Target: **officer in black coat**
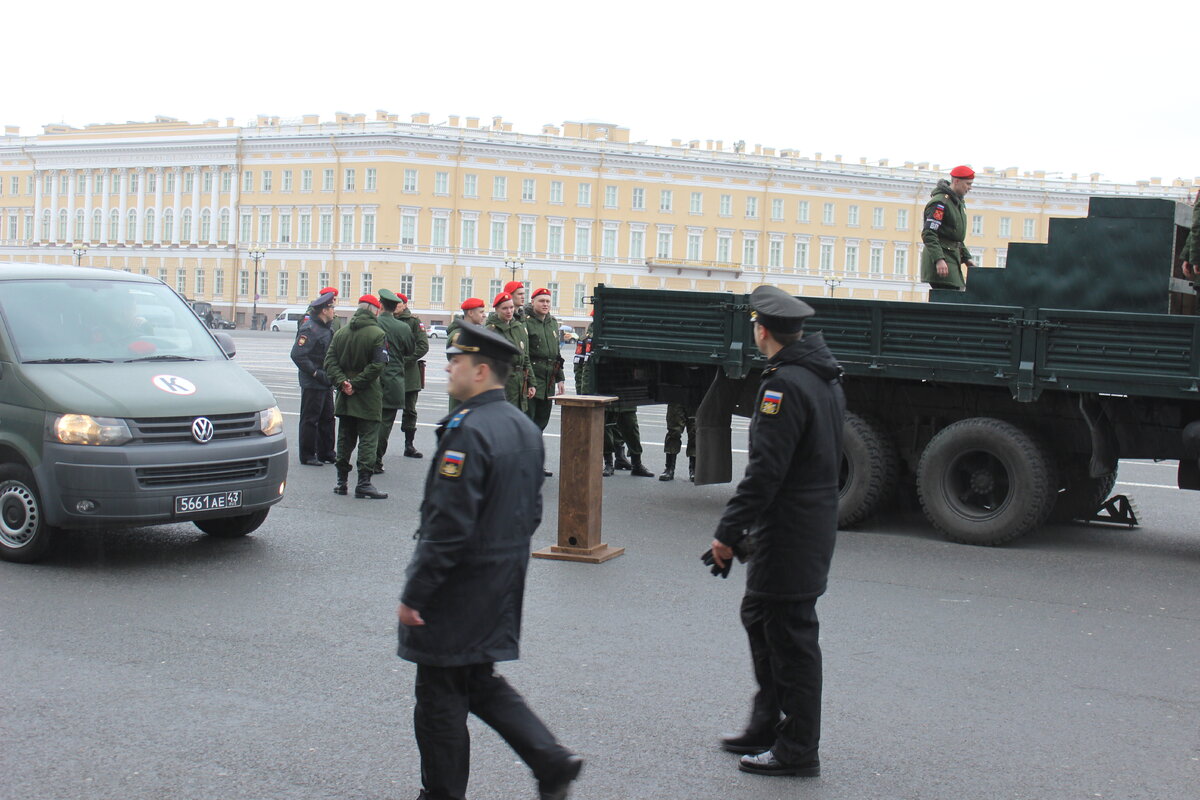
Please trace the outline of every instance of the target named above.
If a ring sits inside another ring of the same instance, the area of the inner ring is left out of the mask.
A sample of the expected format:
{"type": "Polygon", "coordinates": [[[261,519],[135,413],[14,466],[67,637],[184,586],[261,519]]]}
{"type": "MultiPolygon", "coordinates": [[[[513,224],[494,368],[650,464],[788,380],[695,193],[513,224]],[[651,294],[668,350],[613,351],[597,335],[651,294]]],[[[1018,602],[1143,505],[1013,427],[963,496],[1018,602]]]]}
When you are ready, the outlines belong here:
{"type": "Polygon", "coordinates": [[[301,392],[298,456],[302,465],[321,466],[325,463],[333,463],[335,459],[335,429],[332,387],[323,367],[325,356],[333,335],[331,324],[336,314],[335,304],[336,294],[328,291],[312,301],[310,315],[298,328],[295,342],[291,350],[291,359],[297,365],[301,392]]]}
{"type": "Polygon", "coordinates": [[[822,673],[815,602],[824,593],[835,541],[845,404],[840,367],[819,333],[803,336],[803,321],[814,313],[811,307],[773,286],[757,287],[749,302],[755,314],[754,341],[768,359],[760,384],[756,409],[751,422],[747,469],[717,528],[710,555],[720,567],[729,562],[736,547],[750,549],[746,590],[740,615],[748,637],[758,687],[746,732],[721,740],[725,750],[743,754],[738,769],[759,774],[818,776],[822,673]]]}
{"type": "Polygon", "coordinates": [[[561,746],[515,690],[494,670],[494,662],[517,659],[524,589],[531,537],[541,521],[544,450],[540,430],[524,413],[506,401],[504,386],[513,361],[521,352],[501,335],[481,327],[463,326],[448,348],[448,392],[463,403],[438,423],[438,449],[427,476],[416,549],[410,563],[399,609],[399,656],[416,664],[414,728],[422,763],[423,799],[459,800],[465,796],[469,767],[468,711],[494,728],[532,769],[543,800],[562,800],[582,767],[582,760],[561,746]]]}

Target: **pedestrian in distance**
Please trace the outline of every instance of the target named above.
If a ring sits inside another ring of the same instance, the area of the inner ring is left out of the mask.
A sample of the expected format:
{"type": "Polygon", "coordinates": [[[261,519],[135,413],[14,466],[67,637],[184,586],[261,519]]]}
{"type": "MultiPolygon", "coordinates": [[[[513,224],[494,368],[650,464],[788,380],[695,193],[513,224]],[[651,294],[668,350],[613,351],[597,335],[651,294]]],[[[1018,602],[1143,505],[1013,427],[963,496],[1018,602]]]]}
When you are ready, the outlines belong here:
{"type": "Polygon", "coordinates": [[[582,759],[563,747],[495,668],[495,662],[518,659],[522,606],[532,535],[541,522],[544,449],[541,433],[525,414],[506,401],[505,387],[512,364],[524,354],[498,332],[467,325],[447,349],[448,391],[463,404],[437,424],[438,447],[426,479],[417,544],[408,568],[398,610],[399,656],[416,664],[414,730],[421,758],[422,799],[461,800],[467,795],[470,743],[466,722],[469,712],[496,730],[533,771],[541,800],[563,800],[582,769],[582,759]]]}
{"type": "Polygon", "coordinates": [[[974,267],[973,258],[964,243],[967,230],[967,218],[964,197],[972,188],[975,172],[968,166],[957,166],[951,170],[951,180],[940,179],[931,193],[931,198],[925,207],[922,234],[924,246],[921,256],[921,280],[936,288],[964,291],[966,280],[962,267],[974,267]]]}
{"type": "Polygon", "coordinates": [[[386,336],[377,319],[382,305],[375,296],[367,294],[359,298],[358,306],[348,325],[334,334],[325,361],[325,370],[337,391],[334,412],[338,419],[337,452],[336,457],[337,481],[333,492],[342,495],[348,494],[348,476],[351,468],[350,459],[356,448],[358,477],[355,498],[386,499],[389,495],[376,489],[370,481],[377,454],[377,441],[382,412],[382,390],[380,379],[388,360],[386,336]]]}
{"type": "Polygon", "coordinates": [[[301,391],[298,454],[301,465],[318,466],[335,462],[335,432],[333,387],[324,367],[325,357],[334,334],[330,325],[336,314],[335,294],[323,293],[309,305],[309,318],[300,324],[290,355],[298,370],[298,379],[301,391]]]}
{"type": "Polygon", "coordinates": [[[758,286],[750,296],[755,344],[769,360],[763,372],[751,424],[748,461],[745,474],[718,525],[710,550],[703,557],[717,575],[727,576],[735,551],[748,560],[748,575],[740,615],[748,637],[757,690],[745,732],[722,738],[722,748],[741,755],[739,770],[766,775],[819,776],[819,745],[823,678],[816,601],[825,591],[835,542],[845,400],[841,384],[841,368],[819,334],[803,336],[803,321],[814,313],[811,307],[773,286],[758,286]]]}

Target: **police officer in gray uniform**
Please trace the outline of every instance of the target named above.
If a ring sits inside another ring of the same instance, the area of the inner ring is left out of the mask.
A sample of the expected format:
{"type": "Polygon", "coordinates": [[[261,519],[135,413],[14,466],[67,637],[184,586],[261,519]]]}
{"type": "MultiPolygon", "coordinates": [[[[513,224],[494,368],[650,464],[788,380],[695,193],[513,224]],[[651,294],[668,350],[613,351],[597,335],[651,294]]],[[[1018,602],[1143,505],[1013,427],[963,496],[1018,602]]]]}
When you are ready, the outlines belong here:
{"type": "Polygon", "coordinates": [[[842,369],[818,333],[805,336],[801,328],[814,309],[773,286],[759,286],[751,295],[755,343],[767,358],[751,423],[748,462],[744,476],[718,525],[710,552],[705,554],[718,568],[727,567],[736,549],[751,552],[740,618],[748,636],[757,688],[747,730],[721,740],[724,750],[741,754],[739,770],[760,774],[812,777],[820,774],[819,752],[822,672],[815,601],[824,593],[835,542],[845,400],[841,384],[842,369]]]}
{"type": "Polygon", "coordinates": [[[331,324],[335,316],[335,293],[330,292],[322,294],[310,304],[310,315],[299,327],[290,355],[298,370],[298,377],[301,393],[298,451],[300,464],[312,466],[321,466],[335,461],[335,442],[334,403],[331,383],[324,370],[324,359],[333,335],[331,324]]]}
{"type": "Polygon", "coordinates": [[[561,745],[516,692],[494,669],[495,662],[517,659],[523,599],[531,536],[541,522],[544,449],[540,430],[523,412],[506,401],[505,381],[519,349],[493,330],[465,325],[448,348],[448,391],[462,404],[438,423],[438,446],[425,483],[418,539],[399,606],[399,656],[416,664],[414,727],[421,758],[422,797],[431,800],[460,800],[465,797],[469,767],[468,712],[493,727],[532,769],[542,800],[563,800],[583,761],[561,745]]]}

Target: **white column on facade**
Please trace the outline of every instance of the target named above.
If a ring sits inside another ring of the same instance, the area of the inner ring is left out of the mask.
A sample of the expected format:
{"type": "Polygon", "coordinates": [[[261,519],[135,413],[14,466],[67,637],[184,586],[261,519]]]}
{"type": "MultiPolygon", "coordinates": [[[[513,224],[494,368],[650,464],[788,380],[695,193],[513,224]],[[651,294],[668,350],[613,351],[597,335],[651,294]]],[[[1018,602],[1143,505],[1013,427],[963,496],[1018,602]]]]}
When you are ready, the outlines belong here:
{"type": "Polygon", "coordinates": [[[120,192],[118,196],[118,229],[117,242],[125,242],[127,238],[127,211],[128,177],[129,171],[125,168],[118,168],[116,178],[120,183],[120,192]]]}
{"type": "Polygon", "coordinates": [[[172,170],[174,174],[173,210],[173,218],[172,237],[171,244],[176,245],[180,245],[180,239],[182,204],[182,182],[183,174],[182,169],[175,166],[172,170]]]}
{"type": "Polygon", "coordinates": [[[51,195],[49,207],[50,215],[49,231],[47,231],[45,237],[50,243],[57,243],[57,227],[58,205],[59,181],[59,172],[51,169],[48,173],[50,177],[51,191],[51,195]]]}
{"type": "Polygon", "coordinates": [[[78,174],[73,170],[66,170],[67,180],[67,223],[66,238],[67,242],[74,243],[75,239],[74,224],[75,226],[75,203],[76,189],[75,182],[78,178],[78,174]]]}
{"type": "Polygon", "coordinates": [[[156,245],[161,244],[163,219],[163,200],[164,188],[163,183],[165,176],[165,171],[160,167],[155,167],[153,170],[156,182],[154,202],[154,208],[155,216],[153,229],[150,233],[151,238],[156,245]]]}
{"type": "MultiPolygon", "coordinates": [[[[230,186],[230,192],[228,200],[228,205],[231,215],[231,223],[230,242],[239,242],[240,232],[240,211],[238,203],[240,183],[236,171],[230,168],[231,177],[230,186]]],[[[241,242],[242,246],[247,243],[241,242]]]]}
{"type": "Polygon", "coordinates": [[[139,244],[145,241],[145,199],[146,189],[145,185],[147,180],[148,170],[143,167],[137,167],[134,172],[138,177],[138,185],[136,201],[137,221],[136,219],[135,240],[139,244]]]}
{"type": "Polygon", "coordinates": [[[42,230],[43,202],[42,190],[44,173],[40,172],[35,169],[34,176],[34,197],[35,201],[34,212],[34,241],[40,241],[46,236],[46,232],[42,230]]]}
{"type": "Polygon", "coordinates": [[[111,171],[107,169],[99,170],[97,190],[101,197],[101,208],[102,214],[100,238],[100,243],[109,244],[109,227],[111,171]]]}
{"type": "Polygon", "coordinates": [[[86,243],[91,243],[91,232],[93,208],[93,197],[95,178],[92,170],[82,170],[79,179],[84,181],[84,227],[82,241],[86,243]]]}
{"type": "Polygon", "coordinates": [[[212,181],[210,199],[210,228],[209,243],[215,243],[218,241],[219,223],[219,190],[220,168],[216,166],[210,167],[212,177],[212,181]]]}
{"type": "Polygon", "coordinates": [[[192,230],[190,244],[199,244],[200,187],[200,167],[195,166],[190,168],[193,178],[193,188],[191,200],[192,230]]]}

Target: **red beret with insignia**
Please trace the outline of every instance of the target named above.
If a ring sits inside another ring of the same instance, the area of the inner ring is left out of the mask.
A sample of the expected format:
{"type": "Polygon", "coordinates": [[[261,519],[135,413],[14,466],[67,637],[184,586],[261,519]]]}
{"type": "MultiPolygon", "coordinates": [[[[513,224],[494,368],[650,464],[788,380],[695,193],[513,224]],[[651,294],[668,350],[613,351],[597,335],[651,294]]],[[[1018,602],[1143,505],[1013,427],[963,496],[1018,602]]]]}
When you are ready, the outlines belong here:
{"type": "Polygon", "coordinates": [[[486,305],[482,299],[473,297],[465,300],[460,307],[462,311],[468,311],[477,308],[482,308],[486,305]]]}
{"type": "Polygon", "coordinates": [[[324,287],[318,292],[321,294],[332,293],[336,298],[339,294],[337,289],[333,287],[324,287]]]}
{"type": "Polygon", "coordinates": [[[550,292],[547,288],[539,288],[533,291],[532,298],[536,298],[542,295],[550,296],[550,292]]]}
{"type": "Polygon", "coordinates": [[[515,292],[524,288],[523,282],[517,281],[511,281],[504,285],[503,291],[511,295],[515,292]]]}
{"type": "Polygon", "coordinates": [[[512,296],[507,292],[502,292],[496,296],[493,302],[493,308],[497,307],[505,302],[512,300],[512,296]]]}
{"type": "Polygon", "coordinates": [[[969,166],[961,165],[953,168],[950,173],[951,177],[970,180],[975,178],[975,173],[969,166]]]}

